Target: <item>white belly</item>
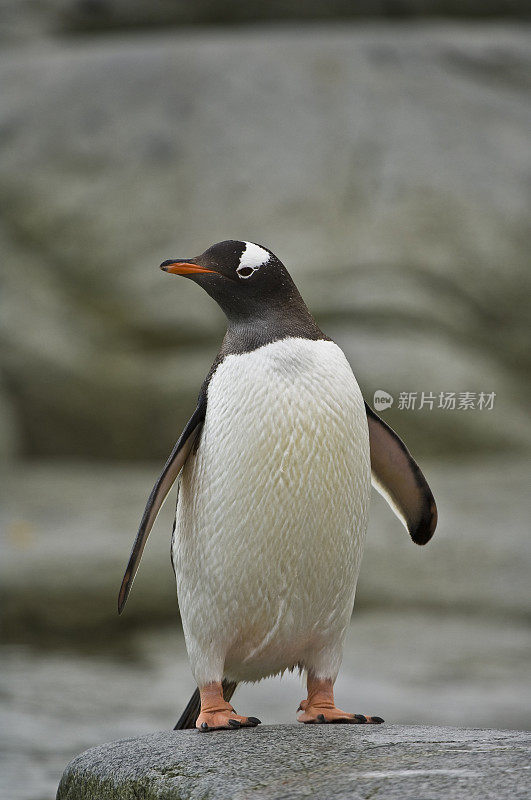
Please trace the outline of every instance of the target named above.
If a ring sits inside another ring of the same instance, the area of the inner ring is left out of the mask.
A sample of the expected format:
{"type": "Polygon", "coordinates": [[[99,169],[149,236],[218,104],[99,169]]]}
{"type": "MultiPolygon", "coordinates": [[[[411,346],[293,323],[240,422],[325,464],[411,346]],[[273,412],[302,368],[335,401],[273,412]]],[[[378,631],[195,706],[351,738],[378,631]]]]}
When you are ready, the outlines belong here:
{"type": "Polygon", "coordinates": [[[209,385],[206,417],[197,452],[189,457],[182,474],[177,512],[173,554],[181,614],[192,669],[199,684],[221,679],[223,675],[240,680],[255,680],[297,665],[334,678],[340,663],[343,639],[351,615],[367,522],[370,491],[370,462],[367,420],[360,390],[344,354],[334,343],[293,338],[270,344],[250,353],[228,356],[217,369],[209,385]]]}

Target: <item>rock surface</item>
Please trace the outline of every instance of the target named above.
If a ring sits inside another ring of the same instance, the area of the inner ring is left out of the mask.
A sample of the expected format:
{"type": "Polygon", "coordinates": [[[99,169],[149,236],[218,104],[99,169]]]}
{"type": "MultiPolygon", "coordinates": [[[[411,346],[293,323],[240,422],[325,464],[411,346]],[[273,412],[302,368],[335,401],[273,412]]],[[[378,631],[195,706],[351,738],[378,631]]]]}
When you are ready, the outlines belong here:
{"type": "Polygon", "coordinates": [[[522,424],[529,355],[524,295],[529,285],[528,255],[531,245],[527,167],[531,133],[529,86],[531,54],[526,28],[501,25],[400,25],[242,29],[72,40],[4,50],[0,60],[3,106],[3,143],[0,166],[3,189],[3,225],[0,235],[4,275],[0,329],[4,378],[0,414],[13,422],[17,436],[3,436],[4,448],[32,455],[58,454],[128,458],[165,457],[194,406],[197,391],[215,355],[223,329],[222,313],[198,287],[161,274],[156,267],[164,258],[193,255],[220,238],[241,238],[266,243],[286,262],[323,328],[344,347],[369,401],[373,391],[495,391],[512,425],[488,414],[418,412],[386,415],[414,452],[464,452],[530,440],[522,424]]]}
{"type": "Polygon", "coordinates": [[[358,800],[381,795],[387,798],[427,798],[431,800],[519,798],[528,797],[531,736],[521,731],[469,730],[422,726],[306,726],[269,726],[208,734],[193,731],[156,733],[143,737],[114,742],[91,749],[73,759],[64,771],[56,800],[129,800],[134,798],[170,800],[260,798],[275,800],[303,797],[358,800]]]}

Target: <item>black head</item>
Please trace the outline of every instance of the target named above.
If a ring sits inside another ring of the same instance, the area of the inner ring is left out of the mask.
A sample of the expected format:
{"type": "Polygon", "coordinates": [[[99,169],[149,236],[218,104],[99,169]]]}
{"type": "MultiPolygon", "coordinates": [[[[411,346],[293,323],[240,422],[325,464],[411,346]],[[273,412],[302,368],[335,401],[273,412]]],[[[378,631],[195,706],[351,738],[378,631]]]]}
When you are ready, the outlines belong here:
{"type": "Polygon", "coordinates": [[[285,266],[270,250],[254,243],[232,240],[228,240],[213,245],[197,258],[167,260],[160,265],[161,269],[170,273],[189,277],[205,289],[210,296],[217,301],[232,325],[249,324],[285,328],[288,319],[298,328],[305,327],[315,332],[317,327],[285,266]]]}

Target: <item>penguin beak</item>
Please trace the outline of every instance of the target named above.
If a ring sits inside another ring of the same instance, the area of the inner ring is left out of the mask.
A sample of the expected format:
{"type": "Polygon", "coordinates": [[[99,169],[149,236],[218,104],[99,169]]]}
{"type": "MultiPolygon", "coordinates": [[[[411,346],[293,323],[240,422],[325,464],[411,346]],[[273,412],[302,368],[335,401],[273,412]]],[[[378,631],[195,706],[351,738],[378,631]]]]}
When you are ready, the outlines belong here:
{"type": "Polygon", "coordinates": [[[184,276],[200,273],[215,273],[215,270],[209,269],[201,266],[189,260],[170,260],[165,261],[160,265],[160,269],[166,272],[173,274],[184,276]]]}

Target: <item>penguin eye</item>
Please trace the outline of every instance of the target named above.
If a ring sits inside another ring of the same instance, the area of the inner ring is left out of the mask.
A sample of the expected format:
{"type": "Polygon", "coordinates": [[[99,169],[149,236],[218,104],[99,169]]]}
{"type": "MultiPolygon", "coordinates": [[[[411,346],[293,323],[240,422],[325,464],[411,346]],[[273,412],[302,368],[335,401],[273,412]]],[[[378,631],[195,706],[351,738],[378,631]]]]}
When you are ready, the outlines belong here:
{"type": "Polygon", "coordinates": [[[242,266],[244,267],[239,267],[236,271],[239,277],[245,279],[250,278],[257,269],[249,266],[242,266]]]}

